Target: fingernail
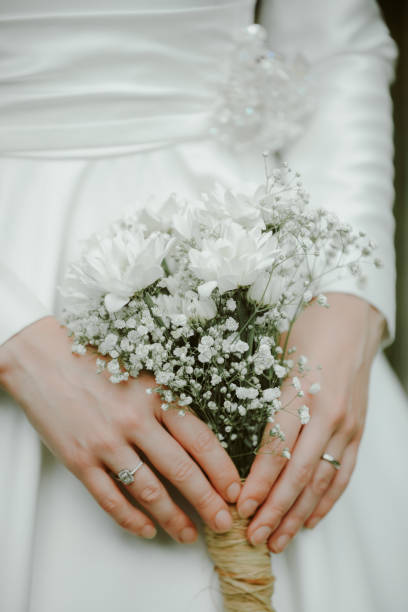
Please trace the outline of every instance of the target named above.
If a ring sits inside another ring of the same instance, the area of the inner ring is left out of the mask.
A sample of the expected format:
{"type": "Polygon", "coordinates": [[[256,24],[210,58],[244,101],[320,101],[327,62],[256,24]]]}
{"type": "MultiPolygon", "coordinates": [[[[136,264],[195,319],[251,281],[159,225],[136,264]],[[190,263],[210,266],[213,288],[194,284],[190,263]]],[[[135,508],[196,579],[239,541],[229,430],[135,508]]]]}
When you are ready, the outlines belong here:
{"type": "Polygon", "coordinates": [[[252,499],[247,499],[246,501],[241,504],[238,510],[238,513],[241,518],[247,518],[253,514],[258,506],[258,502],[252,499]]]}
{"type": "Polygon", "coordinates": [[[272,530],[271,528],[267,526],[263,526],[256,530],[255,532],[250,538],[251,543],[255,546],[265,542],[269,536],[271,534],[272,530]]]}
{"type": "Polygon", "coordinates": [[[227,494],[229,501],[234,502],[236,501],[239,495],[241,490],[241,486],[239,483],[235,482],[229,486],[227,490],[227,494]]]}
{"type": "Polygon", "coordinates": [[[215,518],[215,524],[217,528],[221,531],[228,531],[230,528],[232,524],[232,519],[230,514],[227,510],[223,509],[218,512],[215,518]]]}
{"type": "Polygon", "coordinates": [[[276,540],[277,541],[272,543],[272,547],[274,551],[278,553],[282,551],[286,546],[291,538],[286,534],[281,536],[276,540]]]}
{"type": "Polygon", "coordinates": [[[320,519],[319,517],[315,517],[309,521],[305,527],[311,529],[315,527],[318,523],[320,519]]]}
{"type": "Polygon", "coordinates": [[[145,538],[151,539],[156,536],[157,532],[157,530],[151,525],[147,525],[142,529],[141,536],[145,538]]]}
{"type": "Polygon", "coordinates": [[[180,540],[183,542],[192,542],[196,540],[196,538],[197,532],[191,527],[186,527],[181,530],[181,531],[179,535],[180,540]]]}

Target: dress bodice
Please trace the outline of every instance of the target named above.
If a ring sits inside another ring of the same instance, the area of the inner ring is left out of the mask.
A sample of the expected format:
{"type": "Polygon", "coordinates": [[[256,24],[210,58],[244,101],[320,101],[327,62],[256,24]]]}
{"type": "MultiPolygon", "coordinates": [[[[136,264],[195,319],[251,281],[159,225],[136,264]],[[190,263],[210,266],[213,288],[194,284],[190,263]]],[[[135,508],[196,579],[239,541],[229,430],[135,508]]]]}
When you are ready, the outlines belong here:
{"type": "Polygon", "coordinates": [[[4,0],[0,8],[0,152],[16,153],[33,150],[112,146],[171,140],[185,140],[206,134],[210,128],[211,112],[216,92],[225,77],[235,32],[253,20],[254,0],[156,0],[152,2],[124,0],[98,2],[91,0],[69,2],[45,0],[4,0]]]}
{"type": "MultiPolygon", "coordinates": [[[[169,157],[155,166],[151,189],[158,190],[157,170],[166,166],[172,179],[164,184],[171,190],[193,184],[199,176],[215,177],[218,172],[223,183],[238,185],[246,177],[254,182],[262,171],[257,167],[261,148],[253,145],[247,155],[237,155],[207,138],[218,93],[229,80],[231,61],[236,68],[236,34],[254,20],[255,0],[2,0],[0,4],[0,162],[15,164],[15,157],[98,157],[103,150],[107,157],[151,150],[160,158],[162,145],[168,145],[169,157]],[[185,155],[185,180],[178,180],[179,156],[185,155]],[[228,166],[228,176],[221,171],[228,166]]],[[[267,33],[267,47],[288,57],[300,52],[308,61],[317,107],[301,136],[279,149],[283,159],[299,172],[315,206],[322,206],[339,215],[346,222],[366,232],[378,245],[377,255],[385,267],[368,275],[366,286],[356,288],[354,280],[336,281],[328,289],[354,293],[369,301],[385,315],[388,325],[387,343],[395,331],[393,220],[392,107],[389,91],[397,50],[374,0],[343,0],[337,3],[324,0],[262,0],[257,18],[267,33]]],[[[0,271],[0,295],[6,295],[0,340],[51,309],[32,297],[38,292],[31,284],[24,259],[20,270],[0,271]],[[24,283],[13,282],[20,272],[24,283]]],[[[0,205],[11,217],[25,205],[13,186],[8,193],[2,173],[0,205]]],[[[53,192],[51,204],[65,202],[70,193],[59,187],[60,198],[53,192]]],[[[45,205],[30,183],[35,207],[45,205]]],[[[261,120],[261,128],[275,129],[275,124],[261,120]]],[[[8,245],[13,237],[8,227],[4,232],[8,245]]],[[[145,187],[146,169],[140,172],[145,187]]],[[[135,175],[134,165],[125,176],[135,175]]],[[[15,223],[21,231],[29,225],[15,223]]],[[[12,261],[8,252],[3,260],[12,261]]]]}

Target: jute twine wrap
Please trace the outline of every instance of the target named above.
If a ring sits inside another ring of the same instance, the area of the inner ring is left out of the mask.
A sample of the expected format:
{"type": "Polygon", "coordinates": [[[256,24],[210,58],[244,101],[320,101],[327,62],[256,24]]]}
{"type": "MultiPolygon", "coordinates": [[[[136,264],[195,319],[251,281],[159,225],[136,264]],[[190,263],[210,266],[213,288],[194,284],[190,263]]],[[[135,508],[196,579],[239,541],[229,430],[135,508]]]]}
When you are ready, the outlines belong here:
{"type": "Polygon", "coordinates": [[[271,602],[275,579],[271,570],[270,552],[265,544],[254,547],[249,543],[246,537],[246,530],[251,519],[240,519],[235,504],[230,506],[233,522],[232,528],[228,532],[220,534],[215,533],[205,524],[204,533],[208,550],[218,575],[220,587],[224,600],[224,612],[274,612],[271,602]]]}

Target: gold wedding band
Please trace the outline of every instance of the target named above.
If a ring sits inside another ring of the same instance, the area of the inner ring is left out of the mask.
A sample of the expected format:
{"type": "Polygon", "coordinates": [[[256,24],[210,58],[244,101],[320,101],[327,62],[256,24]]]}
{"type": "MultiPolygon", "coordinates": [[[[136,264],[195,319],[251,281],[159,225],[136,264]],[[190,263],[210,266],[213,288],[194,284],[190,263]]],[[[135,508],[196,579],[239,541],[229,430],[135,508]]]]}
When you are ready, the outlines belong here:
{"type": "Polygon", "coordinates": [[[325,460],[332,464],[335,469],[338,470],[340,467],[341,465],[342,464],[331,455],[327,453],[324,453],[321,457],[321,459],[325,460]]]}

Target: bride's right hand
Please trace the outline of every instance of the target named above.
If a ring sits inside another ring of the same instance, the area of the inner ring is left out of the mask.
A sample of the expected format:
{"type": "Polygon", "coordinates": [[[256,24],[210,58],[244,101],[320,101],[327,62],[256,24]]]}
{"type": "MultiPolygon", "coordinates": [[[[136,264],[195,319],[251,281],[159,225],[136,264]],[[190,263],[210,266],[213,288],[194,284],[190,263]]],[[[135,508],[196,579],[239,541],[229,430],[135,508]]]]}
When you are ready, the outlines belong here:
{"type": "MultiPolygon", "coordinates": [[[[154,377],[146,374],[117,385],[112,384],[104,374],[95,375],[95,356],[91,354],[79,357],[71,353],[71,341],[54,317],[46,317],[26,327],[0,347],[0,382],[16,399],[48,448],[87,488],[99,504],[119,525],[140,536],[152,538],[156,532],[152,520],[128,501],[109,472],[116,474],[122,469],[135,467],[140,461],[136,448],[141,449],[154,467],[180,490],[196,509],[204,521],[216,532],[226,532],[231,526],[231,516],[225,499],[232,502],[238,498],[241,487],[238,471],[212,431],[192,413],[180,418],[175,409],[163,412],[158,394],[147,394],[145,389],[155,385],[154,377]]],[[[193,542],[197,536],[196,527],[185,513],[176,505],[159,479],[146,463],[136,472],[134,482],[127,486],[127,490],[177,542],[193,542]]]]}

